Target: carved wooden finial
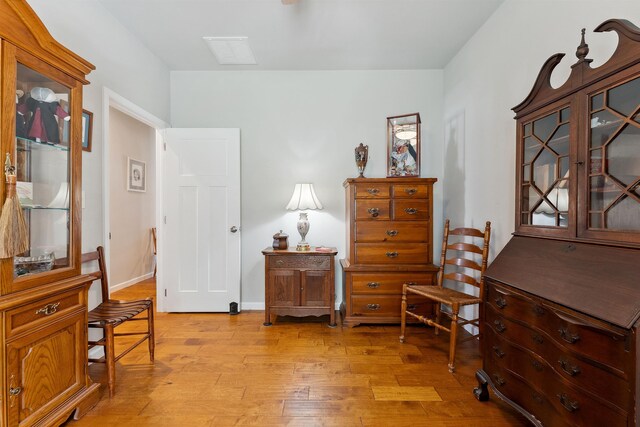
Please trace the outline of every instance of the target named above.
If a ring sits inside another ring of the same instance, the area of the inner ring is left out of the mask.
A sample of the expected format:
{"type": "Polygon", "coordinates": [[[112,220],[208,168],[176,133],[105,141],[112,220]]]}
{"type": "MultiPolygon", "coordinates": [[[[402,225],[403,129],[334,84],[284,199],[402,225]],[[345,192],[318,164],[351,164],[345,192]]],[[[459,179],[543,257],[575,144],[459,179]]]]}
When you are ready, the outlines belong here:
{"type": "Polygon", "coordinates": [[[581,31],[581,42],[576,51],[576,56],[578,59],[577,64],[584,62],[588,63],[592,62],[592,59],[585,59],[589,52],[589,48],[588,45],[585,41],[585,29],[584,27],[581,31]]]}

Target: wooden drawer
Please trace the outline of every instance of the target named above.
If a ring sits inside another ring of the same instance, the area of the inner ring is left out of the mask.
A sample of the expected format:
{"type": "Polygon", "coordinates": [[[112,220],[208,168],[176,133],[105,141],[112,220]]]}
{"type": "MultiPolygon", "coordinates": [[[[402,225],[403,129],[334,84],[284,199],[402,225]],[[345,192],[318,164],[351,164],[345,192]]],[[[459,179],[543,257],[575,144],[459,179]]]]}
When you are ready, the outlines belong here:
{"type": "Polygon", "coordinates": [[[421,199],[428,198],[428,185],[418,184],[409,185],[401,184],[396,184],[392,186],[392,195],[394,199],[402,198],[406,198],[421,199]]]}
{"type": "Polygon", "coordinates": [[[537,353],[509,341],[509,335],[499,336],[488,324],[487,332],[486,353],[504,366],[528,379],[533,384],[543,389],[548,375],[558,376],[580,388],[601,396],[621,408],[625,408],[629,401],[630,395],[630,384],[619,376],[560,350],[554,344],[540,345],[537,349],[537,353]]]}
{"type": "Polygon", "coordinates": [[[392,204],[393,205],[392,212],[392,218],[396,220],[430,220],[429,201],[424,199],[422,200],[394,200],[392,204]]]}
{"type": "Polygon", "coordinates": [[[351,273],[351,290],[352,294],[401,294],[403,283],[412,283],[420,285],[432,285],[434,282],[435,275],[427,273],[351,273]]]}
{"type": "Polygon", "coordinates": [[[429,254],[429,243],[405,243],[401,244],[387,243],[355,243],[355,263],[360,264],[426,264],[430,263],[429,254]]]}
{"type": "Polygon", "coordinates": [[[280,268],[287,269],[299,269],[322,270],[329,270],[331,266],[331,256],[305,255],[302,254],[298,255],[276,256],[278,255],[268,256],[269,268],[274,269],[280,268]]]}
{"type": "Polygon", "coordinates": [[[6,330],[7,336],[12,336],[22,332],[31,330],[36,327],[44,325],[56,320],[75,309],[83,310],[84,306],[79,292],[75,290],[73,291],[48,297],[39,301],[10,310],[6,311],[6,330]]]}
{"type": "Polygon", "coordinates": [[[417,221],[413,222],[399,221],[381,221],[367,222],[356,222],[355,229],[356,242],[426,242],[430,241],[429,236],[431,225],[429,221],[417,221]]]}
{"type": "Polygon", "coordinates": [[[356,220],[390,220],[390,199],[381,199],[379,200],[358,200],[355,202],[356,206],[356,220]]]}
{"type": "MultiPolygon", "coordinates": [[[[352,295],[351,300],[352,316],[377,317],[394,317],[399,318],[401,313],[401,303],[402,299],[401,295],[390,295],[386,296],[382,295],[352,295]]],[[[407,296],[407,303],[412,311],[423,312],[431,312],[433,303],[422,297],[415,295],[407,296]]]]}
{"type": "Polygon", "coordinates": [[[390,185],[385,183],[359,183],[355,185],[355,198],[390,198],[390,185]]]}
{"type": "Polygon", "coordinates": [[[491,283],[487,293],[487,302],[496,312],[510,319],[515,319],[528,325],[535,326],[545,333],[562,348],[584,355],[584,356],[625,372],[630,367],[631,357],[626,347],[630,338],[627,334],[620,333],[610,329],[604,329],[592,323],[588,323],[580,318],[552,307],[542,302],[511,291],[506,288],[491,283]]]}

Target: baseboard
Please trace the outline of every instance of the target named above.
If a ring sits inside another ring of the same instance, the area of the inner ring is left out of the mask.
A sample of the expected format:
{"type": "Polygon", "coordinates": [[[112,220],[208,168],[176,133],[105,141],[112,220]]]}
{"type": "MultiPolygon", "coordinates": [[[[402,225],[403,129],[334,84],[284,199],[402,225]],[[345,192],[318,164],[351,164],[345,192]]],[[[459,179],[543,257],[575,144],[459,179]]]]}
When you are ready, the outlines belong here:
{"type": "MultiPolygon", "coordinates": [[[[265,309],[265,303],[263,302],[242,302],[241,305],[241,310],[260,310],[264,311],[265,309]]],[[[335,310],[339,310],[341,302],[336,302],[335,305],[335,310]]]]}
{"type": "Polygon", "coordinates": [[[114,292],[128,287],[153,277],[153,272],[151,272],[118,284],[110,286],[110,292],[114,292]]]}

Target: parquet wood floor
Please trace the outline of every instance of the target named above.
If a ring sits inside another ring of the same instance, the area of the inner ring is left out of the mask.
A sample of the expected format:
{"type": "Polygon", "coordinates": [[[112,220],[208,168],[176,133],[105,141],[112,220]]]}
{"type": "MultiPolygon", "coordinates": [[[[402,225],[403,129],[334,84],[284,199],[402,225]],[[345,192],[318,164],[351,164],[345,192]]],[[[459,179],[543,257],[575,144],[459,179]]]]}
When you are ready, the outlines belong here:
{"type": "MultiPolygon", "coordinates": [[[[445,335],[435,336],[432,328],[413,326],[408,328],[406,343],[398,343],[399,326],[368,326],[327,328],[328,318],[280,318],[270,327],[263,326],[263,311],[244,311],[239,315],[158,313],[156,319],[156,362],[150,365],[146,345],[140,346],[117,363],[116,396],[110,399],[104,391],[99,404],[81,420],[67,422],[66,427],[102,426],[262,426],[392,426],[396,427],[441,426],[526,426],[526,419],[492,395],[489,402],[480,403],[473,397],[472,390],[476,383],[474,374],[481,364],[478,343],[472,340],[459,345],[456,374],[450,374],[447,368],[448,342],[445,335]]],[[[115,293],[115,299],[136,299],[155,294],[155,282],[150,280],[115,293]]],[[[89,368],[92,378],[105,384],[106,378],[103,364],[94,364],[89,368]]],[[[138,328],[144,322],[132,322],[138,328]]]]}

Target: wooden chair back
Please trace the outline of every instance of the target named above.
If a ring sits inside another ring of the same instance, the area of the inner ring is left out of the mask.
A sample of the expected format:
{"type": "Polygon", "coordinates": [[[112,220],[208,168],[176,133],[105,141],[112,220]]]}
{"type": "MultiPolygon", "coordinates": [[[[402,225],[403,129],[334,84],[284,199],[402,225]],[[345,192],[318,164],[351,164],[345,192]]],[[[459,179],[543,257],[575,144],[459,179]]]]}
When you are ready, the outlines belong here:
{"type": "Polygon", "coordinates": [[[480,288],[480,292],[482,292],[482,278],[487,266],[490,236],[491,231],[490,227],[491,223],[487,220],[484,231],[473,228],[460,228],[450,229],[450,222],[448,218],[445,222],[440,267],[438,276],[437,285],[442,288],[446,280],[462,283],[480,288]],[[482,238],[483,242],[481,246],[477,244],[473,243],[474,239],[482,238]],[[453,271],[447,272],[447,266],[453,266],[453,271]],[[451,236],[455,236],[455,238],[451,242],[451,236]],[[477,260],[479,254],[480,261],[477,260]],[[473,272],[479,272],[474,275],[473,272]]]}

